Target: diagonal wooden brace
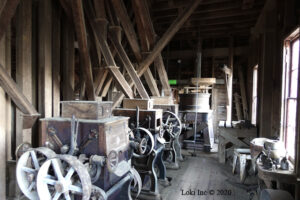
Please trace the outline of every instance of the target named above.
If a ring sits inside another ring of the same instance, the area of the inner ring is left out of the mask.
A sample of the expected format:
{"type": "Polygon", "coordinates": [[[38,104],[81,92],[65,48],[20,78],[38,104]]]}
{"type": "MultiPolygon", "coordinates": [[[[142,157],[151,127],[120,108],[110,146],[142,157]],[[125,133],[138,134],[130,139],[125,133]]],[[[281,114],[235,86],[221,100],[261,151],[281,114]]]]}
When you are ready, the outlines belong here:
{"type": "MultiPolygon", "coordinates": [[[[176,33],[184,23],[197,7],[201,1],[202,0],[193,0],[189,6],[180,14],[170,26],[160,39],[156,44],[152,51],[143,62],[142,62],[138,71],[138,76],[142,76],[147,69],[148,69],[150,65],[158,55],[169,42],[176,33]]],[[[119,105],[123,98],[124,98],[124,94],[121,94],[116,97],[116,100],[113,105],[114,109],[117,105],[119,105]]],[[[129,85],[133,87],[133,82],[129,80],[129,85]]]]}
{"type": "Polygon", "coordinates": [[[24,115],[23,116],[23,127],[24,129],[31,128],[35,122],[36,120],[40,115],[30,102],[28,100],[22,92],[15,82],[6,71],[4,67],[0,64],[0,84],[3,89],[9,96],[24,115]]]}
{"type": "Polygon", "coordinates": [[[111,26],[109,29],[111,41],[115,48],[123,65],[126,69],[130,77],[133,81],[140,95],[143,99],[149,99],[147,92],[142,83],[134,68],[133,64],[132,64],[120,42],[121,27],[117,26],[111,26]]]}

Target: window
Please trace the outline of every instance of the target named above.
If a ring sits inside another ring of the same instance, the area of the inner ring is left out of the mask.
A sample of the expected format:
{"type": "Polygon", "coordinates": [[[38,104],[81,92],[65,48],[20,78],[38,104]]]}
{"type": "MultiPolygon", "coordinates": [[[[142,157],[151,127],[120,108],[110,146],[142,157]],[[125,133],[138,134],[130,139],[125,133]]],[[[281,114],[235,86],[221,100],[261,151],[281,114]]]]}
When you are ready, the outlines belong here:
{"type": "Polygon", "coordinates": [[[282,116],[281,121],[282,125],[281,132],[281,137],[285,144],[285,146],[289,156],[294,160],[295,154],[296,127],[297,106],[298,90],[299,61],[299,44],[300,46],[299,37],[299,27],[285,40],[284,45],[283,65],[282,94],[282,116]]]}
{"type": "Polygon", "coordinates": [[[254,125],[256,125],[257,109],[257,87],[258,65],[256,65],[253,69],[253,83],[252,100],[252,106],[251,123],[254,125]]]}

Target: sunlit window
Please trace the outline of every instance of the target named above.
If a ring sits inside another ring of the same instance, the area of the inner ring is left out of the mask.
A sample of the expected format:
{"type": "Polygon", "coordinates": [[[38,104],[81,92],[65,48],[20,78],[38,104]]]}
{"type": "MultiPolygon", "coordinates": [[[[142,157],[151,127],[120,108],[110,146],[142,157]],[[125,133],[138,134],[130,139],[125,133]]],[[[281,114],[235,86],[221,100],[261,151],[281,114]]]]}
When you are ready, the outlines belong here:
{"type": "Polygon", "coordinates": [[[254,125],[256,125],[257,109],[257,83],[258,69],[258,65],[256,65],[253,69],[253,85],[252,89],[253,87],[252,94],[252,108],[251,119],[251,123],[254,125]]]}
{"type": "Polygon", "coordinates": [[[285,40],[284,49],[283,75],[282,96],[283,94],[282,103],[282,139],[284,140],[286,148],[290,157],[294,160],[295,154],[296,127],[297,106],[298,90],[299,59],[299,44],[300,46],[299,37],[299,28],[294,32],[285,40]]]}

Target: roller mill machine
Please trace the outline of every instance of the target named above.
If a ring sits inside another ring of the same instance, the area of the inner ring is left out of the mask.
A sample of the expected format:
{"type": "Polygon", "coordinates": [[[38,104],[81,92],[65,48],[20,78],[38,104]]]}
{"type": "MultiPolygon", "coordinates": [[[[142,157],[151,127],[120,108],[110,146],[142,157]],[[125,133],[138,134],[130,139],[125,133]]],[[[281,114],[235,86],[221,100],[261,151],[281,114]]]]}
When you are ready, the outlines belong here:
{"type": "Polygon", "coordinates": [[[128,121],[128,117],[117,117],[111,116],[111,102],[86,101],[66,101],[62,103],[62,113],[60,117],[46,118],[40,120],[40,128],[39,143],[40,147],[36,148],[31,148],[21,155],[17,163],[16,172],[18,184],[24,195],[29,199],[54,199],[81,199],[85,200],[92,199],[132,199],[130,190],[134,189],[138,194],[141,189],[141,179],[137,171],[131,167],[130,147],[128,121]]]}

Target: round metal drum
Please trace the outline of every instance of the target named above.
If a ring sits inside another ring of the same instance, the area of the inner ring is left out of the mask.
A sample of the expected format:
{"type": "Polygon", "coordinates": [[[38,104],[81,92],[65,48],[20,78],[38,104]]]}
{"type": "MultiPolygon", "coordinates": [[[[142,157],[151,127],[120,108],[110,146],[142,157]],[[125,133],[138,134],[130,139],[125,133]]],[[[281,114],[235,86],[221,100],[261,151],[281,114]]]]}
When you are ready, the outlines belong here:
{"type": "Polygon", "coordinates": [[[181,94],[180,97],[180,109],[183,110],[202,111],[206,111],[210,109],[209,99],[211,94],[207,93],[192,93],[190,94],[181,94]]]}

